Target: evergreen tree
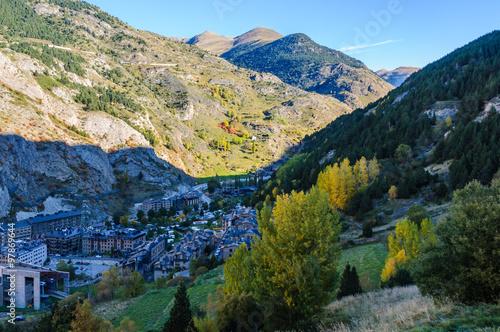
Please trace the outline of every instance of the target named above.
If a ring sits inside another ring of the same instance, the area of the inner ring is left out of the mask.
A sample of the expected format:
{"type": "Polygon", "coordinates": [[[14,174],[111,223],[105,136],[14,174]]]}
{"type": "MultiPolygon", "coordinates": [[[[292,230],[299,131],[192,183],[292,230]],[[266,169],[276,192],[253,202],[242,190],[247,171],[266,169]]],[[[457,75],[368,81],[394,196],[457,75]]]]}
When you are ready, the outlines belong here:
{"type": "Polygon", "coordinates": [[[365,223],[363,226],[362,232],[362,236],[366,238],[371,238],[373,235],[373,231],[372,227],[370,223],[365,223]]]}
{"type": "Polygon", "coordinates": [[[346,296],[362,293],[362,289],[359,282],[359,277],[357,273],[356,269],[353,265],[352,269],[348,262],[342,276],[340,287],[337,297],[339,299],[346,296]]]}
{"type": "Polygon", "coordinates": [[[164,332],[191,332],[198,331],[194,325],[189,299],[187,293],[185,284],[181,282],[177,291],[175,295],[175,300],[174,305],[170,312],[170,317],[165,323],[163,329],[164,332]]]}

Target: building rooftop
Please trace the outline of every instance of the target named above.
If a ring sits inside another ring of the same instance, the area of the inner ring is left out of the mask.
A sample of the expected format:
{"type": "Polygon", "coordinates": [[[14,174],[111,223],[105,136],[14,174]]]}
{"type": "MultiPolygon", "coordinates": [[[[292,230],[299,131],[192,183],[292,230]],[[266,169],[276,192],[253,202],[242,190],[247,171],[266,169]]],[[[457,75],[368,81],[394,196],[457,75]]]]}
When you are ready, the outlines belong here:
{"type": "MultiPolygon", "coordinates": [[[[31,224],[25,221],[22,221],[14,223],[14,229],[22,228],[27,227],[31,227],[31,224]]],[[[2,231],[6,231],[11,228],[10,227],[8,224],[2,224],[0,227],[0,232],[2,231]]]]}
{"type": "Polygon", "coordinates": [[[126,228],[128,229],[120,230],[98,231],[94,231],[83,236],[86,238],[96,238],[103,239],[108,237],[112,237],[131,238],[131,239],[139,237],[146,235],[146,231],[141,231],[131,228],[126,228]]]}
{"type": "Polygon", "coordinates": [[[51,215],[41,215],[27,219],[25,221],[31,224],[39,223],[47,221],[65,218],[77,216],[82,214],[82,210],[75,210],[73,211],[61,211],[51,215]]]}
{"type": "Polygon", "coordinates": [[[80,229],[76,227],[71,229],[64,228],[66,229],[57,229],[45,235],[45,238],[69,238],[77,235],[81,233],[80,229]]]}

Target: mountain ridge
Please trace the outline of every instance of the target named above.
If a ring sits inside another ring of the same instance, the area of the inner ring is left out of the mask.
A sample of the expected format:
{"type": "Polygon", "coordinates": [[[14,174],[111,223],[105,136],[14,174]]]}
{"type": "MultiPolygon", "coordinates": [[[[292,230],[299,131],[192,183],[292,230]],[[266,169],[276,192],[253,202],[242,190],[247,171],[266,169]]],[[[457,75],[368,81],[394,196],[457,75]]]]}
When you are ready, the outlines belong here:
{"type": "Polygon", "coordinates": [[[367,68],[362,62],[339,51],[333,50],[315,43],[310,37],[302,33],[297,33],[282,38],[231,58],[231,54],[226,53],[221,56],[238,66],[262,72],[269,72],[277,76],[285,82],[308,91],[313,91],[321,94],[330,95],[347,104],[353,109],[366,106],[369,102],[376,100],[394,88],[367,68]]]}

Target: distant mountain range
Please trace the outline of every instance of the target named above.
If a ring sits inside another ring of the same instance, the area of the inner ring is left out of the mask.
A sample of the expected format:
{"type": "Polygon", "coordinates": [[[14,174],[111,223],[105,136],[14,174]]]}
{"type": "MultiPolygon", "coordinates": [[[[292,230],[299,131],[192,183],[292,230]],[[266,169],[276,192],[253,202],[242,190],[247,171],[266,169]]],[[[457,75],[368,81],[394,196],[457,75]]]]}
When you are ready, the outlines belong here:
{"type": "Polygon", "coordinates": [[[348,105],[353,109],[363,107],[388,93],[393,87],[369,69],[361,62],[341,52],[319,45],[304,34],[293,34],[285,37],[270,29],[260,27],[234,38],[221,36],[211,32],[205,32],[190,39],[186,42],[219,55],[237,66],[261,72],[272,73],[288,84],[309,91],[332,96],[348,105]]]}
{"type": "Polygon", "coordinates": [[[412,74],[420,70],[421,68],[406,66],[402,66],[404,67],[399,67],[391,71],[384,69],[382,69],[375,72],[386,81],[392,85],[398,87],[412,74]]]}

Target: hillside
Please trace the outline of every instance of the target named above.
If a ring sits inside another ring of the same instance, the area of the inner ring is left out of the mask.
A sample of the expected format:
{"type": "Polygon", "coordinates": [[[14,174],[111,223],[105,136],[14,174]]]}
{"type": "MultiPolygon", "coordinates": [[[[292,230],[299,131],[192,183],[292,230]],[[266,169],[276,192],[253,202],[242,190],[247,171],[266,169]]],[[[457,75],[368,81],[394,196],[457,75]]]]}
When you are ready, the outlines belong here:
{"type": "Polygon", "coordinates": [[[494,331],[500,323],[498,316],[500,309],[499,305],[486,305],[466,306],[448,301],[436,301],[429,297],[422,296],[416,286],[398,287],[370,292],[359,295],[346,297],[327,306],[322,321],[320,332],[346,332],[355,331],[359,332],[378,331],[448,331],[452,330],[465,331],[494,331]]]}
{"type": "Polygon", "coordinates": [[[376,74],[383,78],[387,82],[396,87],[398,87],[403,84],[406,79],[412,74],[417,71],[421,69],[421,68],[412,67],[408,67],[399,67],[391,71],[385,70],[387,69],[382,69],[376,72],[376,74]]]}
{"type": "Polygon", "coordinates": [[[425,169],[438,177],[431,182],[444,182],[445,186],[438,190],[435,186],[427,187],[425,197],[434,197],[446,194],[447,190],[461,188],[472,179],[478,179],[484,183],[489,183],[499,168],[500,150],[500,117],[498,113],[500,89],[500,55],[500,31],[494,31],[456,50],[412,75],[406,83],[376,102],[334,121],[325,128],[305,139],[300,154],[280,169],[260,194],[254,195],[252,202],[255,204],[269,195],[275,187],[286,192],[307,189],[316,182],[319,173],[327,166],[348,157],[352,162],[364,156],[369,159],[375,156],[382,162],[382,179],[378,188],[371,188],[379,193],[370,192],[370,197],[381,197],[381,191],[386,192],[391,185],[397,186],[402,198],[408,198],[429,181],[425,169]],[[401,153],[395,151],[402,144],[409,154],[401,160],[401,153]]]}
{"type": "MultiPolygon", "coordinates": [[[[0,120],[2,163],[6,165],[0,172],[2,198],[11,201],[12,211],[40,206],[46,197],[57,194],[64,198],[85,197],[92,202],[94,209],[110,208],[110,213],[149,195],[162,193],[165,188],[176,184],[189,183],[191,178],[226,174],[243,173],[278,160],[303,137],[319,129],[338,116],[352,111],[349,107],[334,98],[304,91],[284,83],[277,77],[239,68],[199,48],[152,33],[135,29],[86,2],[66,0],[49,0],[32,4],[22,0],[6,0],[0,9],[0,95],[0,120]],[[45,152],[31,155],[45,160],[47,166],[39,169],[33,159],[23,160],[22,155],[34,149],[45,152]],[[131,181],[125,196],[122,183],[126,172],[131,181]],[[38,178],[44,178],[44,184],[34,190],[30,182],[38,178]],[[93,165],[95,159],[87,153],[98,154],[101,165],[93,165]],[[68,152],[57,152],[61,143],[68,152]]],[[[2,215],[9,214],[7,204],[2,204],[2,215]]]]}
{"type": "Polygon", "coordinates": [[[393,87],[367,68],[363,63],[342,53],[317,44],[304,34],[292,34],[245,53],[236,54],[229,52],[221,56],[238,66],[261,72],[266,72],[274,74],[286,83],[308,91],[313,91],[321,94],[330,95],[347,104],[354,109],[365,106],[370,102],[386,95],[393,87]]]}

